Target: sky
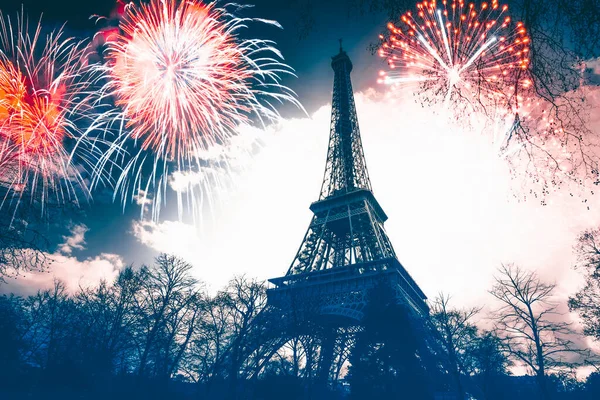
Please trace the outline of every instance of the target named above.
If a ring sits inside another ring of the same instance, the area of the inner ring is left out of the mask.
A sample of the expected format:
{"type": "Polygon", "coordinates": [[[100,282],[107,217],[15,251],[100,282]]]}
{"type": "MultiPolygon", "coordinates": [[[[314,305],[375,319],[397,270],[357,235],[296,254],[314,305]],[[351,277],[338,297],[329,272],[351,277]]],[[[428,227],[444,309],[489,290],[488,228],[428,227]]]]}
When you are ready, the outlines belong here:
{"type": "MultiPolygon", "coordinates": [[[[92,202],[53,229],[53,247],[49,251],[54,261],[47,273],[29,273],[0,287],[0,291],[28,294],[49,286],[54,278],[63,279],[71,290],[115,277],[123,266],[149,264],[160,251],[180,255],[194,266],[193,273],[213,292],[224,286],[233,276],[242,274],[262,280],[284,275],[294,257],[312,216],[308,206],[318,198],[326,158],[333,79],[329,58],[338,52],[338,38],[343,37],[343,44],[354,65],[352,76],[365,156],[375,195],[389,217],[385,227],[400,261],[431,300],[441,293],[451,295],[454,305],[467,307],[491,303],[489,291],[500,263],[516,263],[557,285],[557,297],[564,300],[582,285],[582,278],[574,266],[573,246],[580,231],[600,226],[600,201],[598,196],[579,195],[571,196],[571,187],[549,195],[545,206],[536,198],[523,199],[523,189],[529,183],[513,177],[507,163],[500,157],[488,134],[451,130],[443,120],[414,101],[410,93],[397,93],[375,83],[383,63],[366,49],[376,38],[385,20],[384,15],[348,16],[340,1],[325,2],[316,13],[315,27],[306,37],[298,38],[298,9],[274,6],[280,2],[258,1],[252,16],[279,20],[284,29],[261,26],[251,33],[276,41],[288,64],[295,68],[297,77],[283,82],[295,90],[307,113],[284,106],[280,123],[266,128],[244,126],[231,144],[213,149],[215,156],[228,159],[235,169],[230,177],[219,170],[202,172],[221,176],[223,186],[201,188],[214,202],[198,219],[177,220],[176,202],[168,201],[158,222],[140,218],[140,210],[148,206],[135,200],[125,205],[113,201],[109,188],[96,191],[92,202]]],[[[25,8],[33,19],[43,10],[49,23],[67,22],[67,29],[82,35],[94,34],[87,15],[109,13],[113,0],[81,2],[53,1],[52,5],[24,0],[25,8]]],[[[171,189],[185,194],[187,184],[197,182],[201,175],[171,176],[171,189]]],[[[600,104],[600,91],[592,87],[587,95],[592,104],[600,104]]],[[[8,12],[21,7],[3,0],[0,8],[8,12]]],[[[594,129],[600,129],[600,116],[589,122],[594,129]]]]}
{"type": "MultiPolygon", "coordinates": [[[[280,111],[285,118],[297,118],[312,114],[330,101],[332,88],[330,56],[337,52],[339,38],[344,38],[344,48],[358,56],[354,57],[355,73],[353,84],[357,90],[367,89],[372,85],[380,60],[369,53],[367,47],[376,38],[384,18],[375,14],[358,18],[348,18],[344,0],[324,2],[314,14],[317,20],[314,28],[308,36],[300,37],[298,10],[303,11],[303,1],[291,2],[290,7],[280,7],[280,1],[263,0],[254,2],[255,7],[246,11],[248,16],[278,20],[284,29],[262,24],[252,24],[247,35],[275,41],[285,58],[285,62],[294,68],[297,77],[286,77],[283,82],[296,92],[306,111],[285,104],[280,111]],[[327,44],[323,40],[323,36],[328,38],[327,44]],[[340,15],[334,19],[330,15],[340,15]]],[[[124,263],[138,265],[151,262],[156,253],[152,248],[140,242],[134,234],[133,224],[140,219],[140,206],[134,201],[123,206],[120,202],[113,202],[113,190],[100,188],[94,192],[93,200],[70,218],[65,219],[57,226],[53,226],[49,234],[58,249],[64,237],[70,235],[69,229],[86,226],[85,245],[75,249],[70,255],[82,261],[95,259],[103,254],[116,254],[122,257],[124,263]]],[[[109,15],[115,4],[115,0],[98,0],[82,1],[55,0],[50,7],[47,2],[36,0],[0,0],[0,11],[12,16],[23,8],[31,21],[37,21],[41,16],[44,26],[49,29],[63,26],[67,33],[83,38],[91,38],[96,31],[93,15],[109,15]]],[[[35,291],[37,287],[21,282],[15,282],[8,286],[0,288],[3,291],[35,291]]],[[[164,218],[177,219],[176,204],[169,204],[160,211],[164,218]]],[[[321,129],[325,141],[328,133],[326,124],[321,129]]],[[[207,232],[206,227],[196,226],[197,231],[207,232]]],[[[205,281],[211,281],[212,277],[206,277],[205,281]]],[[[281,270],[288,270],[284,265],[281,270]]]]}

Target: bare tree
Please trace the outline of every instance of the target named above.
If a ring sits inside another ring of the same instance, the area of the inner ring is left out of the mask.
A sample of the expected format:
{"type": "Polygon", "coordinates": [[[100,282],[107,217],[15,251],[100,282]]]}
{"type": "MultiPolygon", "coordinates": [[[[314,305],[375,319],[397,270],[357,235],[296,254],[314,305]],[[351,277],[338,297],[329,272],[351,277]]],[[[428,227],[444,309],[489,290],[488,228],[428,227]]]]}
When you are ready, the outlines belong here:
{"type": "Polygon", "coordinates": [[[248,379],[257,368],[262,368],[264,359],[255,353],[260,353],[264,338],[264,326],[258,319],[266,304],[266,289],[263,283],[240,276],[232,279],[225,288],[217,293],[214,297],[205,299],[197,311],[195,328],[189,337],[189,349],[182,357],[182,372],[190,379],[201,384],[207,396],[227,392],[229,397],[235,398],[238,393],[239,378],[248,379]]]}
{"type": "Polygon", "coordinates": [[[229,311],[225,297],[223,293],[219,293],[212,298],[207,299],[203,304],[200,317],[197,323],[198,327],[193,337],[188,357],[184,362],[184,367],[188,376],[195,381],[209,384],[222,375],[225,368],[225,357],[227,352],[230,327],[229,311]]]}
{"type": "Polygon", "coordinates": [[[495,283],[490,293],[503,304],[494,314],[495,325],[494,330],[497,336],[501,338],[506,349],[515,360],[529,368],[535,373],[541,395],[545,398],[549,398],[549,389],[547,385],[547,375],[551,370],[555,371],[575,365],[576,361],[569,361],[569,356],[573,357],[582,353],[568,337],[574,333],[569,323],[561,321],[562,315],[558,310],[558,305],[552,299],[555,285],[542,282],[535,273],[526,271],[516,266],[509,264],[500,268],[499,275],[495,277],[495,283]]]}
{"type": "Polygon", "coordinates": [[[231,329],[231,336],[228,348],[229,370],[229,376],[232,392],[236,394],[238,375],[242,368],[243,364],[255,349],[260,346],[259,337],[256,337],[255,332],[260,332],[260,327],[253,323],[259,314],[266,305],[266,289],[264,284],[253,280],[248,280],[244,275],[231,280],[225,291],[227,301],[230,309],[231,329]]]}
{"type": "Polygon", "coordinates": [[[314,339],[309,336],[303,337],[294,337],[290,340],[276,353],[274,358],[280,362],[280,370],[285,371],[285,366],[289,366],[290,370],[286,372],[295,377],[299,377],[302,375],[309,379],[312,375],[311,371],[307,371],[305,367],[310,366],[310,362],[307,358],[311,351],[310,346],[314,339]]]}
{"type": "Polygon", "coordinates": [[[64,229],[65,225],[64,221],[78,216],[81,211],[80,204],[75,200],[71,201],[63,200],[58,201],[45,199],[43,201],[30,193],[13,193],[3,186],[0,177],[0,285],[8,278],[16,279],[28,272],[39,272],[48,270],[52,266],[53,258],[50,253],[51,245],[51,236],[54,231],[64,229]]]}
{"type": "Polygon", "coordinates": [[[79,341],[80,348],[91,368],[100,373],[128,373],[134,369],[135,344],[133,340],[133,331],[137,319],[135,299],[141,288],[141,273],[129,266],[121,270],[115,282],[101,282],[96,288],[81,288],[74,298],[79,316],[79,325],[83,326],[79,341]]]}
{"type": "Polygon", "coordinates": [[[482,331],[478,336],[474,343],[472,350],[472,356],[474,371],[474,380],[480,389],[486,399],[493,398],[494,393],[499,391],[502,377],[508,375],[508,367],[512,365],[503,347],[501,339],[497,337],[493,331],[482,331]]]}
{"type": "Polygon", "coordinates": [[[472,370],[472,366],[471,353],[475,342],[477,338],[477,328],[473,320],[480,310],[479,308],[459,309],[450,309],[449,304],[450,296],[439,294],[432,304],[431,311],[431,321],[436,329],[438,336],[447,356],[447,366],[455,382],[460,397],[465,398],[465,390],[462,381],[462,375],[468,376],[472,370]]]}
{"type": "MultiPolygon", "coordinates": [[[[143,268],[141,281],[142,287],[137,298],[137,314],[139,318],[137,332],[137,338],[140,357],[138,374],[143,376],[148,374],[148,367],[150,362],[154,368],[154,374],[168,377],[170,372],[176,370],[176,366],[172,365],[171,350],[175,346],[179,328],[186,326],[188,331],[193,328],[181,321],[191,318],[195,323],[196,309],[196,302],[199,295],[197,287],[197,281],[190,276],[191,265],[179,258],[171,255],[162,254],[156,258],[153,268],[143,268]]],[[[190,338],[185,333],[185,347],[189,344],[190,338]]]]}
{"type": "Polygon", "coordinates": [[[575,249],[578,259],[578,267],[583,270],[586,279],[585,286],[569,299],[569,306],[571,310],[577,311],[582,319],[584,327],[584,333],[592,337],[596,340],[600,340],[600,229],[583,231],[578,238],[575,249]]]}
{"type": "Polygon", "coordinates": [[[592,272],[600,269],[600,229],[591,229],[583,232],[578,236],[574,250],[577,256],[577,263],[576,268],[582,268],[588,272],[592,272]]]}
{"type": "Polygon", "coordinates": [[[72,328],[73,322],[73,301],[69,298],[64,282],[55,280],[51,289],[40,291],[35,295],[28,298],[24,303],[24,309],[28,318],[23,334],[23,340],[28,343],[27,350],[23,356],[25,362],[38,366],[45,370],[54,368],[66,359],[67,349],[66,345],[74,333],[72,328]]]}
{"type": "MultiPolygon", "coordinates": [[[[40,271],[48,268],[52,262],[45,251],[49,244],[43,228],[47,222],[46,218],[36,214],[36,208],[34,204],[23,203],[16,207],[5,204],[0,197],[0,284],[5,282],[5,278],[16,278],[21,274],[30,271],[40,271]]],[[[0,196],[3,194],[0,185],[0,196]]]]}

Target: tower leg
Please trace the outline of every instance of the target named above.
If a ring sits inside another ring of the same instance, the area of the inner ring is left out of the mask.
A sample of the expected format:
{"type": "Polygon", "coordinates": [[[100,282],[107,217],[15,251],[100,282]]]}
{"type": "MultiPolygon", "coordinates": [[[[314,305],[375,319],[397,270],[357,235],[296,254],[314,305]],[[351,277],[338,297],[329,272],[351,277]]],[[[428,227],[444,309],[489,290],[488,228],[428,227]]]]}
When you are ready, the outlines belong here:
{"type": "Polygon", "coordinates": [[[321,351],[319,371],[319,375],[318,380],[321,387],[325,388],[329,382],[331,367],[333,362],[334,356],[334,350],[337,337],[337,329],[333,327],[330,327],[325,330],[323,340],[321,346],[321,351]]]}

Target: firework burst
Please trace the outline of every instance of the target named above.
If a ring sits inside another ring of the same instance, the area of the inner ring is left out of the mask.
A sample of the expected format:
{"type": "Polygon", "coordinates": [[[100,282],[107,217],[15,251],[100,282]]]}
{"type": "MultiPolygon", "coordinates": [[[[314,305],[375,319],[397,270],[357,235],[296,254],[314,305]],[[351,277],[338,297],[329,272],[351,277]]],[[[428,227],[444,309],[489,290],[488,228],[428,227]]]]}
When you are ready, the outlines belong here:
{"type": "Polygon", "coordinates": [[[43,36],[40,23],[31,28],[23,14],[14,19],[0,15],[0,187],[3,191],[0,207],[8,203],[18,204],[24,196],[41,203],[42,209],[49,203],[78,202],[78,195],[89,196],[86,179],[81,175],[85,168],[94,164],[95,146],[87,140],[85,121],[89,118],[91,108],[86,106],[87,91],[90,81],[86,80],[89,70],[83,62],[85,52],[83,44],[72,38],[65,38],[61,29],[43,36]]]}
{"type": "Polygon", "coordinates": [[[382,45],[378,55],[387,59],[391,72],[381,71],[379,82],[391,85],[418,85],[417,91],[429,102],[442,101],[446,109],[451,107],[455,114],[462,117],[463,112],[489,112],[498,108],[503,108],[514,113],[521,107],[520,99],[526,98],[533,83],[528,76],[530,40],[522,23],[513,23],[508,13],[508,6],[498,4],[497,0],[481,3],[480,7],[472,3],[467,4],[462,1],[442,1],[440,5],[434,0],[418,3],[415,12],[409,11],[402,16],[398,24],[388,24],[388,35],[381,35],[382,45]]]}
{"type": "MultiPolygon", "coordinates": [[[[281,74],[292,74],[292,69],[282,63],[281,55],[271,42],[254,39],[242,39],[238,32],[255,20],[235,17],[228,9],[194,0],[168,1],[152,0],[147,4],[127,4],[121,16],[117,35],[111,30],[112,40],[108,40],[104,63],[101,67],[108,80],[101,92],[113,99],[117,107],[116,111],[103,115],[102,119],[118,130],[112,151],[107,152],[105,161],[115,152],[124,157],[123,149],[132,149],[133,156],[127,160],[123,157],[122,168],[114,194],[120,193],[124,201],[140,192],[153,194],[153,219],[157,217],[168,183],[169,167],[176,171],[202,170],[204,164],[200,154],[211,147],[224,144],[235,134],[240,126],[257,121],[263,124],[277,120],[278,115],[273,103],[289,101],[298,105],[294,93],[279,82],[281,74]]],[[[272,21],[257,20],[263,22],[279,25],[272,21]]]]}

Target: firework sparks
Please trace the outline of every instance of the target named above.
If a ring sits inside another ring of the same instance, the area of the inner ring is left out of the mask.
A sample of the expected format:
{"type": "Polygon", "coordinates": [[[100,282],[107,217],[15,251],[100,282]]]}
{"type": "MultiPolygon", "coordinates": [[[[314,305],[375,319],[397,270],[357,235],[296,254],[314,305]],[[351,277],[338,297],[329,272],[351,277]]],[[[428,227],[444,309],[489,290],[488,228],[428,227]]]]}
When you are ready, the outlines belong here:
{"type": "Polygon", "coordinates": [[[397,25],[388,24],[389,34],[379,36],[383,42],[379,52],[380,56],[387,59],[391,72],[381,71],[378,82],[390,85],[416,84],[428,101],[436,102],[442,99],[446,110],[451,104],[453,111],[488,111],[491,105],[495,108],[502,107],[508,110],[521,108],[519,99],[527,96],[523,94],[532,86],[528,76],[530,40],[522,23],[513,23],[507,14],[508,6],[499,4],[496,0],[476,6],[472,3],[465,4],[463,0],[438,3],[434,0],[418,3],[416,12],[409,11],[403,15],[397,25]]]}
{"type": "MultiPolygon", "coordinates": [[[[167,187],[169,167],[174,166],[174,171],[202,170],[203,162],[199,154],[213,146],[225,143],[234,135],[239,127],[257,120],[264,124],[278,119],[278,114],[272,103],[289,101],[299,106],[293,92],[280,84],[280,74],[292,74],[291,68],[281,62],[281,55],[271,42],[261,40],[240,38],[238,32],[253,20],[238,18],[227,10],[195,0],[181,1],[152,0],[147,4],[127,4],[120,19],[119,32],[115,39],[107,42],[106,61],[101,67],[109,79],[102,91],[114,100],[118,110],[101,117],[119,129],[113,150],[135,147],[133,157],[125,163],[117,183],[115,194],[120,193],[124,201],[139,191],[153,194],[153,218],[157,218],[161,200],[167,187]]],[[[279,26],[275,22],[259,20],[265,22],[279,26]]],[[[112,157],[110,150],[106,156],[112,157]]]]}
{"type": "Polygon", "coordinates": [[[84,57],[84,45],[72,38],[64,38],[61,30],[43,36],[40,23],[30,32],[28,21],[22,14],[13,20],[0,13],[0,186],[3,190],[0,206],[13,201],[20,202],[24,194],[45,206],[49,201],[60,203],[67,201],[78,203],[78,194],[90,195],[82,171],[93,163],[94,145],[88,146],[84,125],[90,111],[85,105],[86,91],[90,82],[85,79],[88,69],[81,61],[84,57]]]}

